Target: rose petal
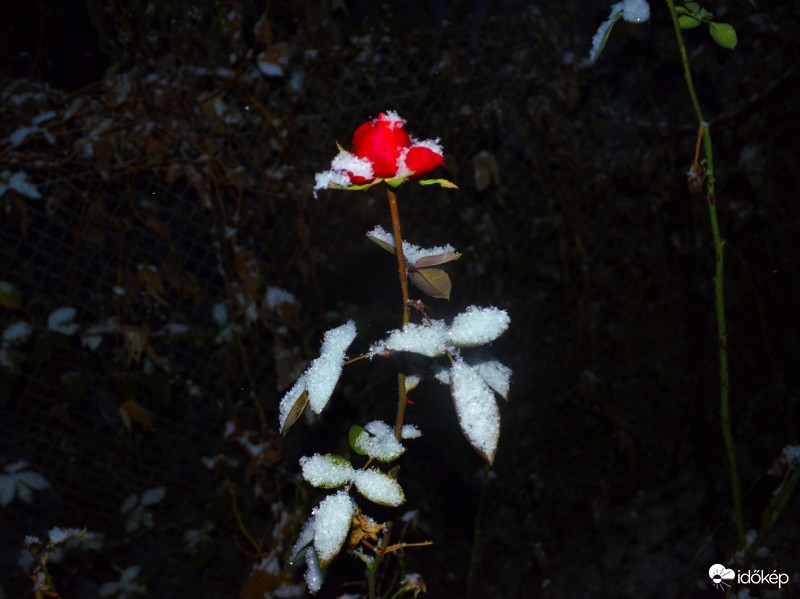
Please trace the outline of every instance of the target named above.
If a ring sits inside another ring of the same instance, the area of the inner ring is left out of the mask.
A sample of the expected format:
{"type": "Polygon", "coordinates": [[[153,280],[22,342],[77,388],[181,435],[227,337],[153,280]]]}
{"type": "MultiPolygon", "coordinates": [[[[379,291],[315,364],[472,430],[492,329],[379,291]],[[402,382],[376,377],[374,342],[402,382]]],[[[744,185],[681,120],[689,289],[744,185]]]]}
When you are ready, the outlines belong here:
{"type": "Polygon", "coordinates": [[[372,165],[375,177],[380,178],[392,178],[396,176],[398,169],[398,159],[403,151],[411,145],[410,137],[403,127],[404,121],[394,112],[380,113],[378,118],[363,124],[356,131],[353,138],[354,152],[356,156],[369,160],[372,165]]]}
{"type": "Polygon", "coordinates": [[[409,172],[413,172],[415,177],[420,176],[436,168],[444,165],[444,159],[439,146],[433,143],[429,144],[423,142],[424,144],[412,146],[405,155],[405,165],[409,172]]]}

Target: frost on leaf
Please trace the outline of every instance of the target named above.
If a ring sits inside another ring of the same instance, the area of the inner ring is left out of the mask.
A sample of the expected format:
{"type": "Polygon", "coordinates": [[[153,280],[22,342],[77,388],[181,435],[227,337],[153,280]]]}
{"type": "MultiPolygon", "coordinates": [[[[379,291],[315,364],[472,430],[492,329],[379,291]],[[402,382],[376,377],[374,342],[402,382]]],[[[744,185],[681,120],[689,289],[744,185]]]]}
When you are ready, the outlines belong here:
{"type": "Polygon", "coordinates": [[[349,530],[354,509],[353,501],[346,492],[340,491],[325,498],[314,511],[314,536],[313,543],[320,565],[324,568],[337,555],[343,545],[349,530]]]}
{"type": "Polygon", "coordinates": [[[491,464],[493,461],[500,433],[500,422],[499,411],[494,396],[494,392],[475,369],[461,361],[457,361],[452,368],[450,374],[452,396],[460,426],[465,436],[472,446],[491,464]]]}
{"type": "Polygon", "coordinates": [[[498,361],[493,360],[479,363],[473,367],[483,380],[497,393],[507,401],[510,388],[511,369],[504,365],[498,361]]]}
{"type": "Polygon", "coordinates": [[[393,428],[384,422],[376,420],[369,422],[364,428],[353,426],[348,434],[351,447],[361,455],[367,455],[382,462],[389,462],[397,458],[406,450],[395,438],[393,428]]]}
{"type": "Polygon", "coordinates": [[[374,468],[357,471],[354,477],[354,482],[357,489],[363,496],[377,504],[388,506],[399,506],[405,499],[404,494],[399,484],[392,478],[383,472],[374,468]]]}
{"type": "Polygon", "coordinates": [[[320,414],[327,403],[341,374],[346,352],[356,335],[356,328],[353,321],[349,321],[344,325],[330,330],[325,333],[320,355],[281,400],[279,408],[279,421],[283,433],[289,427],[285,426],[290,415],[296,420],[304,407],[298,408],[298,404],[303,392],[307,392],[308,403],[314,413],[320,414]]]}
{"type": "Polygon", "coordinates": [[[330,454],[322,455],[316,454],[310,457],[304,457],[300,458],[300,462],[303,478],[312,485],[316,487],[327,488],[336,488],[348,483],[352,480],[354,471],[349,461],[342,456],[330,454]]]}
{"type": "Polygon", "coordinates": [[[324,572],[320,567],[316,552],[308,547],[313,543],[315,528],[315,517],[312,515],[306,523],[292,549],[289,563],[294,564],[304,557],[307,565],[307,570],[305,574],[305,578],[308,589],[311,593],[316,593],[321,587],[324,577],[324,572]]]}
{"type": "Polygon", "coordinates": [[[434,321],[430,324],[420,324],[408,323],[403,329],[392,331],[387,338],[374,344],[369,351],[370,357],[385,351],[402,351],[420,354],[430,357],[434,357],[445,353],[447,349],[447,330],[443,321],[434,321]]]}
{"type": "Polygon", "coordinates": [[[456,316],[448,332],[449,339],[455,346],[475,346],[489,343],[497,338],[506,331],[510,323],[510,319],[506,311],[495,307],[482,307],[470,306],[462,313],[456,316]]]}

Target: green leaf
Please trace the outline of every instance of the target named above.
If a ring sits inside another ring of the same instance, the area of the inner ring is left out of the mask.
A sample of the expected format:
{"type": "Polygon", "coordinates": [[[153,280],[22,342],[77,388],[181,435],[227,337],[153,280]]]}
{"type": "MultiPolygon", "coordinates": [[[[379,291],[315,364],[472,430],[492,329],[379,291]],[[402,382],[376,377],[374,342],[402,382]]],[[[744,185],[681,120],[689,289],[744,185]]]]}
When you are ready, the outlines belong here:
{"type": "Polygon", "coordinates": [[[713,22],[709,24],[709,31],[712,38],[722,47],[730,49],[735,49],[737,42],[737,36],[733,27],[730,24],[713,22]]]}
{"type": "Polygon", "coordinates": [[[679,15],[678,18],[678,22],[681,29],[686,30],[695,28],[700,25],[700,21],[693,16],[685,15],[679,15]]]}
{"type": "Polygon", "coordinates": [[[295,422],[300,418],[308,404],[308,391],[304,390],[300,395],[291,408],[281,429],[281,435],[285,436],[288,431],[295,422]]]}
{"type": "Polygon", "coordinates": [[[444,188],[454,189],[458,189],[458,186],[454,183],[448,180],[444,179],[428,179],[424,180],[419,180],[418,183],[423,186],[438,185],[444,188]]]}
{"type": "Polygon", "coordinates": [[[452,284],[448,274],[444,270],[432,268],[424,268],[409,273],[409,278],[412,284],[429,296],[439,299],[450,299],[450,295],[452,284]]]}
{"type": "Polygon", "coordinates": [[[693,14],[697,14],[700,10],[701,8],[699,4],[700,3],[692,2],[686,2],[685,4],[685,8],[690,12],[693,14]]]}
{"type": "Polygon", "coordinates": [[[368,439],[368,436],[361,436],[367,434],[364,428],[353,424],[348,431],[348,441],[351,448],[357,455],[367,455],[367,452],[361,442],[362,439],[368,439]]]}

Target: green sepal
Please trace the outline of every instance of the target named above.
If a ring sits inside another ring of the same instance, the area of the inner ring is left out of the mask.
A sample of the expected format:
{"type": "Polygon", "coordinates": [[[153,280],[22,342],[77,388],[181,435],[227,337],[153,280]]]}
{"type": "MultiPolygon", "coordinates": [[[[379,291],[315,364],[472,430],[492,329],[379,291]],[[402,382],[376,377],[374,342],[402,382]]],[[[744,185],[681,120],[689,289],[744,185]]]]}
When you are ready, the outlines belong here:
{"type": "Polygon", "coordinates": [[[458,189],[458,186],[454,183],[448,180],[439,178],[441,179],[427,179],[418,181],[419,184],[425,186],[434,185],[438,185],[444,188],[454,189],[458,189]]]}

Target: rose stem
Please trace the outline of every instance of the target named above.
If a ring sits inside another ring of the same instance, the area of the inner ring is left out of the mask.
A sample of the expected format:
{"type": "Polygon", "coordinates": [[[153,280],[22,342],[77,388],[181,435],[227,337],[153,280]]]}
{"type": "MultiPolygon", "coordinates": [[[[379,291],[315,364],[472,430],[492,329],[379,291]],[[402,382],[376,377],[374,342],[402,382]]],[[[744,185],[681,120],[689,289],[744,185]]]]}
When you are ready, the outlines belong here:
{"type": "MultiPolygon", "coordinates": [[[[403,305],[402,319],[403,327],[409,323],[410,315],[408,301],[409,300],[405,259],[403,252],[400,219],[396,195],[391,190],[387,190],[393,230],[403,305]]],[[[401,438],[406,402],[406,391],[404,374],[401,370],[397,375],[398,387],[398,399],[395,428],[395,436],[398,442],[401,438]]]]}

